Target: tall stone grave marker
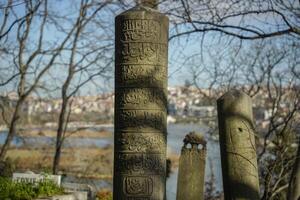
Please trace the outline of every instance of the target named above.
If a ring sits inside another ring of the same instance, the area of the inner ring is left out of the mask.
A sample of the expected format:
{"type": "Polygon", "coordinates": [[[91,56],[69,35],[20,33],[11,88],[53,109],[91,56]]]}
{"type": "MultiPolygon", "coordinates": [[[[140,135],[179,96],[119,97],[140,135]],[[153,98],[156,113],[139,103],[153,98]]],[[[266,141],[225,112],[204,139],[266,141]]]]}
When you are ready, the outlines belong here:
{"type": "Polygon", "coordinates": [[[115,66],[115,129],[114,142],[115,146],[114,153],[114,171],[113,200],[162,200],[165,198],[166,166],[166,122],[167,100],[167,66],[168,44],[168,18],[153,9],[139,5],[117,16],[115,20],[116,36],[115,40],[116,48],[115,55],[116,59],[115,66]]]}
{"type": "Polygon", "coordinates": [[[177,184],[177,191],[176,200],[204,200],[204,184],[205,170],[206,148],[206,142],[204,138],[194,132],[192,132],[185,136],[184,142],[184,146],[182,147],[181,152],[179,163],[179,168],[177,184]],[[192,146],[189,149],[187,146],[188,144],[192,146]]]}
{"type": "Polygon", "coordinates": [[[223,180],[223,184],[225,196],[225,200],[255,200],[259,199],[259,180],[258,173],[256,152],[253,122],[252,105],[251,98],[246,94],[237,90],[233,90],[220,97],[217,102],[220,143],[221,156],[223,180]]]}

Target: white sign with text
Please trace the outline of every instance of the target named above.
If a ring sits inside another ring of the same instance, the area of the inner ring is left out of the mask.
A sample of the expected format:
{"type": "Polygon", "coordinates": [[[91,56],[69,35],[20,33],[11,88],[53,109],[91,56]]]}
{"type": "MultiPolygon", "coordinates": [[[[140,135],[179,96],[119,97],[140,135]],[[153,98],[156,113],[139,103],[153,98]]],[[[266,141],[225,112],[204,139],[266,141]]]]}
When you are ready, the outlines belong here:
{"type": "Polygon", "coordinates": [[[59,187],[61,184],[61,176],[59,175],[47,175],[43,174],[27,173],[13,173],[13,181],[18,182],[35,183],[33,184],[37,183],[42,182],[46,180],[50,180],[57,184],[59,187]]]}

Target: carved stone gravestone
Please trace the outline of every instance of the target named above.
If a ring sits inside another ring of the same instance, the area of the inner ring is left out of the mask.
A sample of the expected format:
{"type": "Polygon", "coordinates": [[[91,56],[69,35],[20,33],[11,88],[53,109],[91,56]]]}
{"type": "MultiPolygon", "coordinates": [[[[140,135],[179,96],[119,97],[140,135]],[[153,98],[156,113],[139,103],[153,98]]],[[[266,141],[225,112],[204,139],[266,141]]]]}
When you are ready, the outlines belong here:
{"type": "Polygon", "coordinates": [[[168,37],[168,18],[155,10],[142,6],[137,6],[117,16],[115,20],[116,35],[115,42],[116,46],[115,79],[115,129],[114,142],[115,146],[114,153],[114,177],[113,196],[114,200],[163,200],[165,196],[166,168],[166,120],[167,98],[167,71],[168,37]]]}
{"type": "Polygon", "coordinates": [[[221,156],[223,180],[225,199],[236,200],[255,200],[259,199],[259,183],[257,163],[255,141],[253,123],[253,119],[251,98],[246,94],[236,90],[228,92],[218,99],[217,103],[218,109],[218,116],[220,143],[221,156]]]}
{"type": "Polygon", "coordinates": [[[177,185],[177,191],[176,200],[204,200],[204,184],[205,170],[206,148],[206,141],[201,136],[196,134],[194,131],[185,136],[184,141],[184,145],[181,150],[181,155],[180,155],[178,176],[177,185]],[[190,145],[190,147],[187,146],[190,145]]]}

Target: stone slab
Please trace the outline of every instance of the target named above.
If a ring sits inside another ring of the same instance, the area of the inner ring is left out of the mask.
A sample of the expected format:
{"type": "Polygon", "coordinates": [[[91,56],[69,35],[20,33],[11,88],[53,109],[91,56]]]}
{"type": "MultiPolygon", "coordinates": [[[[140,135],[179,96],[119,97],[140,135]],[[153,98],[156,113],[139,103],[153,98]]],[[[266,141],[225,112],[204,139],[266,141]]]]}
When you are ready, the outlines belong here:
{"type": "Polygon", "coordinates": [[[59,175],[47,175],[43,174],[27,173],[13,173],[13,181],[18,182],[36,183],[37,183],[41,182],[47,179],[48,180],[50,180],[57,184],[59,187],[61,184],[61,176],[59,175]]]}
{"type": "Polygon", "coordinates": [[[40,198],[34,200],[88,200],[87,193],[88,192],[72,192],[74,193],[63,195],[58,195],[50,197],[40,198]]]}
{"type": "Polygon", "coordinates": [[[64,182],[60,185],[64,188],[65,192],[86,192],[87,194],[88,199],[95,199],[96,193],[92,186],[88,185],[89,184],[84,184],[68,182],[64,182]]]}

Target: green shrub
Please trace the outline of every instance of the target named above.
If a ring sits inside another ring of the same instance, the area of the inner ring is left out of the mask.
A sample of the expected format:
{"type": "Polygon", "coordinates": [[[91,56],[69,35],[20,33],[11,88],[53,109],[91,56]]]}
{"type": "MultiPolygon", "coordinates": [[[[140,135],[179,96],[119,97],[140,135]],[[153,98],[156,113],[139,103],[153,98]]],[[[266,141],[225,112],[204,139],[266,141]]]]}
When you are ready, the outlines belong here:
{"type": "Polygon", "coordinates": [[[11,177],[13,173],[14,170],[15,172],[15,165],[13,161],[9,158],[5,158],[7,159],[4,161],[0,161],[0,176],[3,177],[11,177]]]}
{"type": "Polygon", "coordinates": [[[0,199],[3,199],[4,200],[8,198],[9,196],[9,192],[11,189],[12,185],[9,180],[9,179],[1,177],[0,178],[0,199]]]}
{"type": "Polygon", "coordinates": [[[11,182],[11,186],[9,192],[9,196],[7,197],[8,199],[17,200],[30,200],[37,197],[35,190],[35,189],[31,183],[23,183],[11,182]]]}
{"type": "Polygon", "coordinates": [[[14,182],[10,179],[2,177],[0,177],[0,199],[3,200],[31,200],[38,197],[43,197],[55,195],[59,194],[63,194],[63,189],[56,185],[56,184],[49,180],[44,181],[37,184],[20,182],[14,182]]]}
{"type": "Polygon", "coordinates": [[[54,182],[47,180],[48,181],[40,182],[36,188],[36,193],[39,197],[46,196],[51,196],[59,194],[63,194],[64,193],[63,188],[57,186],[54,182]]]}

